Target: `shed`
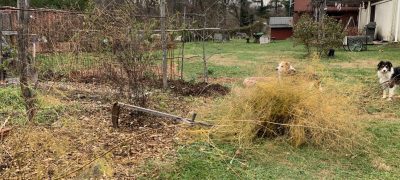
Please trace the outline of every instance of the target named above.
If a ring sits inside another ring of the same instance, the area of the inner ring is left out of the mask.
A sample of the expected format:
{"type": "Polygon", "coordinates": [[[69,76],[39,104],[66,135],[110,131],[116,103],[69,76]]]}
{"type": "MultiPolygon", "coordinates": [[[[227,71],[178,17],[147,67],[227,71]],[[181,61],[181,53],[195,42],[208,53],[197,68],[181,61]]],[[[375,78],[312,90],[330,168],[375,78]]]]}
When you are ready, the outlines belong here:
{"type": "Polygon", "coordinates": [[[376,23],[376,28],[374,40],[393,42],[400,42],[400,0],[372,0],[370,1],[361,2],[359,6],[359,25],[358,27],[360,31],[364,30],[366,26],[372,22],[376,23]]]}
{"type": "Polygon", "coordinates": [[[270,17],[270,21],[269,22],[271,29],[271,39],[280,40],[284,40],[290,38],[293,34],[293,17],[270,17]]]}

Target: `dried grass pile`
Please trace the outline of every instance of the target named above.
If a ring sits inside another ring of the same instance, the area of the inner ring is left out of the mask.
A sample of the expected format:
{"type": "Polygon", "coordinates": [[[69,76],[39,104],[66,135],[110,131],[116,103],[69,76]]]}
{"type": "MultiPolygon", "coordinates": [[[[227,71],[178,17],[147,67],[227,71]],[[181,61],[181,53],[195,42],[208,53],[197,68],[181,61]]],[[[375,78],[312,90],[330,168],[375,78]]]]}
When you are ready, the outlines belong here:
{"type": "Polygon", "coordinates": [[[318,88],[315,88],[309,80],[292,77],[280,82],[276,81],[261,83],[252,88],[236,89],[233,94],[222,102],[216,113],[217,124],[211,133],[215,137],[220,139],[232,141],[241,145],[245,145],[254,142],[254,140],[267,138],[272,139],[282,139],[297,147],[304,145],[310,145],[324,148],[340,150],[342,149],[351,150],[358,144],[360,144],[359,137],[363,137],[361,129],[354,122],[357,110],[354,105],[350,102],[350,98],[339,93],[334,90],[325,89],[321,92],[318,88]]]}

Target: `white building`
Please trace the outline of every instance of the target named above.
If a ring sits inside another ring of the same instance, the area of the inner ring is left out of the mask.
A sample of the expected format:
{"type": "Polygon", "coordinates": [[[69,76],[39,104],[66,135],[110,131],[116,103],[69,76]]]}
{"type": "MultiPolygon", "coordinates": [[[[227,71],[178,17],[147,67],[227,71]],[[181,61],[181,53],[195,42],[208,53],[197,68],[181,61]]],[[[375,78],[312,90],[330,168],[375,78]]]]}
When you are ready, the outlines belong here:
{"type": "Polygon", "coordinates": [[[384,41],[393,42],[400,42],[400,0],[376,0],[374,1],[367,1],[361,4],[359,13],[358,26],[359,30],[363,30],[366,25],[371,22],[375,22],[376,24],[375,39],[384,41]]]}

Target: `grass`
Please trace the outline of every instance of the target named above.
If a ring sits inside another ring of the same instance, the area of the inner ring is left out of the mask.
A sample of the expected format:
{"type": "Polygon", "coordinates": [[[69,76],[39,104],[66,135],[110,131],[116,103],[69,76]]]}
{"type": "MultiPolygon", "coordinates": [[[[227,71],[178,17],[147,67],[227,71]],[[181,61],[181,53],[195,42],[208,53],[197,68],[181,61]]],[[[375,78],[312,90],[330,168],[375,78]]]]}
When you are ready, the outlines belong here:
{"type": "Polygon", "coordinates": [[[93,53],[86,53],[84,52],[79,54],[71,53],[56,53],[42,54],[38,55],[36,59],[39,75],[44,77],[39,78],[53,78],[50,76],[67,76],[73,72],[87,70],[93,70],[100,69],[104,63],[109,63],[111,58],[109,54],[103,53],[105,54],[93,53]]]}
{"type": "MultiPolygon", "coordinates": [[[[228,77],[241,78],[255,74],[254,69],[257,69],[257,66],[269,66],[283,58],[288,59],[292,59],[296,57],[304,58],[304,52],[302,47],[291,47],[294,45],[289,41],[279,41],[266,45],[260,45],[252,43],[247,44],[244,40],[235,40],[228,43],[220,43],[206,42],[206,55],[208,59],[208,67],[211,72],[209,74],[211,78],[228,77]],[[226,62],[218,62],[223,58],[229,59],[226,62]]],[[[202,47],[202,43],[188,43],[185,48],[185,56],[190,57],[194,57],[196,58],[191,58],[185,62],[184,69],[184,74],[186,79],[193,79],[197,78],[203,74],[202,47]]]]}
{"type": "MultiPolygon", "coordinates": [[[[160,179],[198,179],[199,176],[203,179],[398,179],[400,176],[397,165],[398,153],[398,147],[400,143],[393,138],[391,133],[386,133],[379,135],[382,131],[377,129],[387,126],[383,123],[376,123],[374,128],[370,130],[375,136],[377,141],[384,143],[396,142],[393,145],[383,147],[393,150],[389,153],[380,154],[381,158],[385,159],[385,163],[396,168],[389,172],[376,170],[373,163],[374,159],[379,158],[368,154],[361,154],[358,156],[340,156],[332,154],[328,151],[316,150],[310,147],[305,147],[298,149],[283,144],[270,142],[256,144],[253,148],[245,150],[239,155],[234,156],[239,148],[225,144],[217,144],[217,149],[206,143],[197,143],[181,147],[178,153],[174,168],[160,174],[160,179]]],[[[158,168],[153,166],[149,168],[158,168]]]]}
{"type": "MultiPolygon", "coordinates": [[[[325,67],[328,75],[342,86],[359,88],[358,92],[359,99],[355,99],[359,109],[357,122],[372,139],[371,144],[366,150],[356,150],[350,154],[337,153],[324,149],[320,149],[309,146],[304,146],[296,149],[280,140],[256,142],[253,147],[245,148],[225,142],[219,142],[199,141],[189,144],[180,145],[176,155],[172,155],[170,163],[162,163],[148,162],[142,170],[153,176],[146,176],[142,178],[156,177],[163,179],[310,179],[400,179],[400,168],[398,161],[400,154],[400,115],[398,111],[400,106],[399,102],[388,103],[380,99],[381,91],[377,82],[375,66],[382,59],[390,60],[396,65],[400,65],[400,47],[389,45],[382,46],[369,46],[369,51],[359,52],[348,52],[340,49],[336,51],[336,58],[325,58],[321,60],[325,67]]],[[[301,46],[292,48],[292,41],[277,41],[267,45],[247,44],[243,41],[235,40],[226,44],[207,43],[207,54],[217,54],[210,58],[209,67],[214,70],[210,77],[218,78],[229,77],[241,78],[263,74],[273,74],[273,68],[280,60],[287,60],[293,63],[299,71],[303,70],[307,63],[305,51],[301,46]],[[216,61],[222,57],[232,58],[232,62],[224,59],[222,64],[216,61]],[[260,68],[268,72],[257,72],[260,68]]],[[[186,78],[198,77],[201,73],[201,58],[185,63],[185,72],[186,78]]],[[[187,45],[186,54],[201,55],[201,44],[192,43],[187,45]]]]}
{"type": "MultiPolygon", "coordinates": [[[[287,60],[301,63],[302,64],[306,62],[306,50],[301,46],[293,47],[293,41],[277,41],[266,45],[262,45],[251,43],[247,44],[244,40],[233,40],[232,42],[226,43],[220,43],[206,42],[206,56],[209,57],[209,68],[213,72],[209,75],[214,78],[225,77],[233,77],[242,78],[251,75],[257,75],[256,69],[267,65],[272,70],[271,66],[282,60],[287,60]],[[221,65],[218,62],[219,58],[215,56],[221,56],[233,59],[236,63],[228,63],[228,65],[221,65]]],[[[333,58],[327,58],[323,59],[323,62],[328,65],[334,63],[353,62],[357,60],[366,61],[376,61],[379,59],[385,59],[390,60],[395,63],[400,63],[400,59],[398,59],[400,52],[398,47],[389,45],[385,45],[381,46],[369,46],[368,51],[358,52],[348,52],[341,48],[336,50],[336,56],[333,58]]],[[[185,63],[184,70],[185,78],[190,79],[197,78],[203,74],[203,63],[201,58],[202,54],[202,43],[188,43],[185,48],[185,56],[187,57],[200,56],[186,61],[185,63]]],[[[371,69],[375,68],[375,64],[371,64],[371,69]]],[[[374,71],[369,71],[374,73],[374,71]]]]}
{"type": "Polygon", "coordinates": [[[360,153],[357,155],[340,155],[322,150],[317,150],[313,147],[293,148],[292,146],[276,142],[262,142],[255,144],[252,148],[243,150],[238,156],[237,150],[241,148],[223,143],[217,143],[212,146],[208,143],[195,143],[188,145],[184,145],[180,147],[174,163],[167,165],[154,164],[150,163],[146,167],[148,172],[155,171],[159,171],[158,178],[163,179],[200,179],[396,179],[400,178],[400,168],[398,165],[400,143],[398,139],[400,131],[400,122],[391,123],[379,121],[366,122],[368,131],[375,137],[374,154],[360,153]],[[390,171],[379,169],[377,163],[381,163],[391,167],[390,171]]]}
{"type": "MultiPolygon", "coordinates": [[[[24,101],[21,95],[19,87],[7,87],[5,88],[0,88],[0,118],[3,119],[9,118],[9,123],[15,125],[23,125],[27,123],[24,104],[24,101]]],[[[44,125],[48,125],[60,119],[64,113],[72,112],[76,109],[75,105],[68,105],[60,102],[60,100],[54,96],[48,95],[44,92],[36,91],[38,98],[37,109],[37,113],[35,117],[35,123],[44,125]]]]}
{"type": "Polygon", "coordinates": [[[25,108],[23,104],[24,104],[23,98],[21,97],[19,89],[16,87],[7,87],[5,88],[0,88],[0,118],[3,119],[11,118],[11,120],[9,121],[16,122],[22,122],[25,116],[24,115],[24,110],[25,108]]]}

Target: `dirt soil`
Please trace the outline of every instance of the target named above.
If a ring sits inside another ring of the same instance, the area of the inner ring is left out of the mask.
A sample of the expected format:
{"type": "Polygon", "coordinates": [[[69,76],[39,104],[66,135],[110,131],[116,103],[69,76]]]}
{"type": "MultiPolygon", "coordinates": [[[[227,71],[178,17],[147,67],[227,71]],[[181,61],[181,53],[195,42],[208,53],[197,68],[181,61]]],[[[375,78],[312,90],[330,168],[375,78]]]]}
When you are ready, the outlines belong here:
{"type": "MultiPolygon", "coordinates": [[[[178,95],[187,96],[196,96],[205,97],[218,96],[222,96],[227,95],[230,91],[229,87],[224,86],[220,84],[212,84],[204,82],[202,82],[194,83],[181,80],[170,80],[169,82],[168,80],[168,85],[171,92],[178,95]]],[[[162,89],[162,82],[158,82],[156,88],[161,89],[162,89]]]]}
{"type": "Polygon", "coordinates": [[[175,80],[173,81],[169,81],[169,86],[172,91],[173,92],[180,95],[187,96],[221,96],[228,94],[230,91],[230,89],[220,84],[211,84],[203,82],[195,83],[188,82],[180,80],[175,80]]]}
{"type": "MultiPolygon", "coordinates": [[[[111,127],[111,106],[118,92],[105,85],[95,85],[80,83],[49,83],[40,86],[43,92],[57,98],[65,105],[68,112],[63,113],[54,123],[46,125],[20,126],[14,126],[9,134],[0,144],[0,179],[46,179],[59,178],[66,179],[75,178],[79,179],[96,178],[134,179],[138,177],[139,169],[144,162],[150,159],[164,160],[168,156],[174,153],[178,137],[177,133],[182,130],[182,126],[173,123],[169,120],[148,116],[140,116],[124,111],[121,116],[121,126],[118,130],[111,127]]],[[[229,91],[225,87],[218,85],[201,83],[192,85],[187,83],[176,81],[171,84],[171,89],[175,89],[178,94],[186,95],[225,94],[229,91]]],[[[184,111],[176,115],[182,115],[191,110],[190,105],[180,97],[173,95],[166,95],[167,109],[180,109],[184,111]]]]}
{"type": "MultiPolygon", "coordinates": [[[[179,95],[188,96],[201,96],[205,97],[226,95],[230,92],[229,88],[220,84],[220,82],[216,81],[214,83],[213,79],[210,79],[212,83],[198,82],[194,83],[181,80],[169,80],[168,82],[170,90],[175,93],[179,95]]],[[[73,83],[81,83],[87,84],[91,83],[104,84],[110,84],[110,82],[116,83],[118,81],[120,85],[125,83],[122,83],[128,80],[124,79],[124,81],[122,76],[117,76],[121,78],[115,78],[111,79],[109,75],[105,73],[103,74],[98,74],[103,71],[96,71],[90,72],[88,71],[83,73],[81,72],[77,72],[71,73],[71,78],[73,83]]],[[[141,83],[151,86],[157,89],[162,89],[163,85],[161,81],[156,82],[151,79],[143,79],[141,83]]],[[[60,80],[64,77],[60,76],[51,76],[54,77],[50,80],[60,80]]],[[[236,79],[230,81],[238,81],[236,79]]]]}

